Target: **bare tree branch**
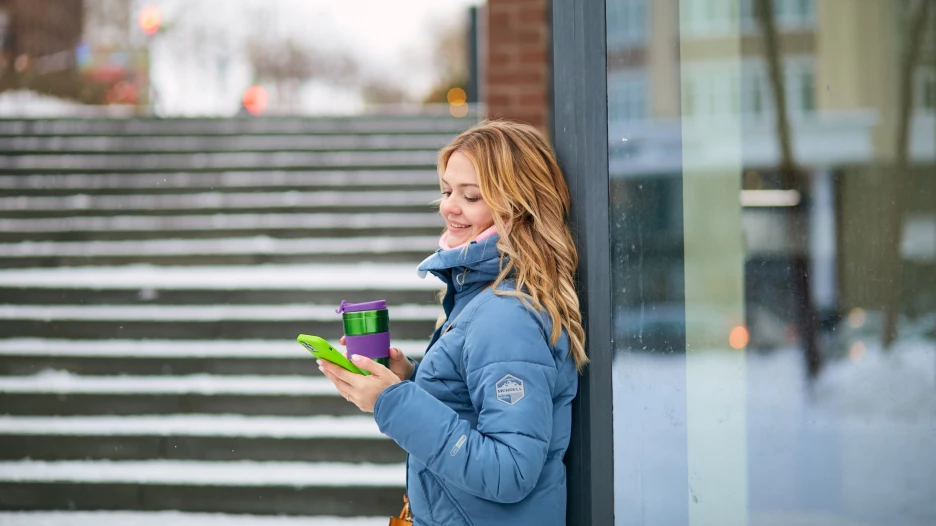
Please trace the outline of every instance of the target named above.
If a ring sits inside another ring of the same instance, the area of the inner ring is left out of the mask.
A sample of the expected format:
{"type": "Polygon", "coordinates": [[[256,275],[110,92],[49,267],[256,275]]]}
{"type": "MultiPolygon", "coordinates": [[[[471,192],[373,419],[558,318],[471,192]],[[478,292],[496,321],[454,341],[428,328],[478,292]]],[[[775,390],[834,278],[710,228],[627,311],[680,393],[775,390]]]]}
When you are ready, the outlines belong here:
{"type": "Polygon", "coordinates": [[[930,16],[931,0],[917,0],[917,6],[909,20],[909,29],[903,49],[903,56],[901,61],[899,111],[896,148],[896,161],[891,186],[892,190],[887,217],[889,238],[885,244],[887,252],[885,259],[886,268],[890,270],[889,285],[884,290],[884,325],[882,335],[882,344],[885,349],[889,349],[897,338],[902,282],[902,262],[901,249],[904,226],[904,212],[909,173],[909,157],[910,129],[914,99],[914,78],[920,59],[922,46],[930,16]]]}

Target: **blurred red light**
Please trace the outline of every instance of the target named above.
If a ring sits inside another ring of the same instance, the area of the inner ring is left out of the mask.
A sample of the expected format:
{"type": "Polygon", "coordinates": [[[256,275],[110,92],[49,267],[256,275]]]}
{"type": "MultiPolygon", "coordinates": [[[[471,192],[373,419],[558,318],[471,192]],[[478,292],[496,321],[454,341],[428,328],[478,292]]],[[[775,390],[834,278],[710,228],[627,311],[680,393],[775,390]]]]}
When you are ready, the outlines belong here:
{"type": "Polygon", "coordinates": [[[747,346],[749,342],[749,333],[745,326],[737,326],[729,333],[729,344],[734,349],[740,350],[747,346]]]}
{"type": "Polygon", "coordinates": [[[162,17],[161,11],[158,7],[152,6],[148,6],[143,8],[139,16],[138,23],[140,28],[148,35],[154,35],[159,29],[162,17]]]}
{"type": "Polygon", "coordinates": [[[242,101],[244,106],[251,115],[258,116],[264,112],[267,106],[268,99],[268,95],[265,89],[260,86],[250,86],[244,93],[242,101]]]}

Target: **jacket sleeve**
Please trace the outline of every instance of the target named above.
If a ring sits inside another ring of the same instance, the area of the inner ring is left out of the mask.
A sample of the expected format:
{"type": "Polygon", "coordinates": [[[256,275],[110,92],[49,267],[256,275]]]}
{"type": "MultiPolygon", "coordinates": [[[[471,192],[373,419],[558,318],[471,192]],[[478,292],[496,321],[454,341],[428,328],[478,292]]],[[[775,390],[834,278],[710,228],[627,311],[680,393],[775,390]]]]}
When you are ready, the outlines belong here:
{"type": "Polygon", "coordinates": [[[522,304],[502,302],[495,299],[482,306],[469,325],[465,338],[463,366],[472,404],[478,415],[477,428],[473,429],[468,421],[460,419],[455,411],[412,382],[403,382],[386,389],[375,403],[375,418],[380,430],[446,482],[480,498],[507,503],[518,502],[527,496],[535,486],[545,463],[552,432],[552,394],[557,374],[555,363],[540,326],[522,304]]]}

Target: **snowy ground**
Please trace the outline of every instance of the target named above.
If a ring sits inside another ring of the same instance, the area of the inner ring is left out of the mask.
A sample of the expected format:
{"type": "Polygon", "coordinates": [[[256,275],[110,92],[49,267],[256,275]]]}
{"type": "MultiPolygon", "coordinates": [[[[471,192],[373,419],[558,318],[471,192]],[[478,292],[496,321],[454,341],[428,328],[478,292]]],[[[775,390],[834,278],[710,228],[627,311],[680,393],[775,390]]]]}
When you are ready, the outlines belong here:
{"type": "Polygon", "coordinates": [[[0,286],[7,286],[81,289],[85,288],[110,290],[155,288],[166,289],[275,290],[341,290],[357,288],[372,290],[438,290],[443,286],[438,279],[419,279],[416,269],[418,264],[400,263],[361,263],[340,265],[334,264],[220,266],[177,267],[144,265],[10,269],[0,269],[0,286]]]}
{"type": "MultiPolygon", "coordinates": [[[[0,305],[0,319],[35,319],[48,322],[62,320],[105,321],[168,321],[191,322],[226,321],[306,321],[333,322],[337,321],[336,306],[300,304],[252,305],[0,305]]],[[[441,309],[435,305],[395,305],[390,315],[394,321],[435,321],[441,309]]]]}
{"type": "Polygon", "coordinates": [[[168,375],[150,376],[110,375],[102,376],[78,375],[63,371],[46,370],[38,374],[27,376],[0,376],[0,393],[123,394],[191,394],[214,395],[226,394],[245,395],[317,396],[337,396],[334,386],[327,378],[296,375],[289,376],[285,375],[214,375],[204,374],[172,376],[168,375]]]}
{"type": "Polygon", "coordinates": [[[615,487],[617,524],[683,525],[696,512],[694,500],[718,493],[725,481],[707,480],[688,466],[701,466],[718,476],[721,466],[711,464],[716,459],[690,458],[691,453],[727,444],[734,447],[742,467],[741,494],[730,496],[728,506],[745,510],[750,524],[796,526],[893,525],[920,526],[936,524],[936,346],[932,342],[910,342],[885,355],[870,348],[860,360],[831,362],[812,386],[805,379],[801,352],[792,348],[766,355],[749,352],[739,364],[737,352],[714,352],[694,356],[688,364],[684,356],[620,353],[614,363],[615,487]],[[741,412],[726,411],[718,417],[722,424],[695,430],[690,426],[718,412],[733,378],[741,378],[741,412]],[[686,403],[687,385],[709,382],[710,394],[686,403]]]}
{"type": "Polygon", "coordinates": [[[384,517],[344,518],[323,516],[309,517],[261,516],[194,513],[169,512],[24,512],[0,513],[0,526],[164,526],[168,524],[177,526],[386,526],[388,519],[384,517]]]}
{"type": "MultiPolygon", "coordinates": [[[[365,253],[380,254],[403,251],[417,251],[429,254],[438,246],[438,236],[404,237],[381,236],[349,241],[345,239],[323,238],[300,238],[280,239],[261,236],[254,237],[214,239],[168,239],[68,242],[42,241],[15,243],[0,243],[0,257],[65,256],[188,256],[195,255],[224,256],[250,254],[299,255],[304,254],[331,255],[365,253]]],[[[4,204],[0,202],[0,210],[4,204]]]]}
{"type": "Polygon", "coordinates": [[[212,437],[315,438],[383,438],[372,416],[333,417],[329,416],[292,417],[284,416],[253,416],[230,414],[179,414],[175,415],[99,416],[0,416],[0,434],[23,434],[101,436],[189,436],[212,437]]]}
{"type": "Polygon", "coordinates": [[[26,90],[11,90],[0,95],[0,117],[7,118],[91,117],[132,117],[135,111],[134,107],[125,105],[85,105],[76,102],[26,90]]]}
{"type": "MultiPolygon", "coordinates": [[[[0,339],[0,356],[26,356],[101,357],[196,359],[209,358],[251,358],[292,359],[298,356],[307,357],[307,352],[293,340],[171,340],[77,340],[30,338],[0,339]]],[[[421,357],[429,344],[427,340],[393,340],[392,345],[411,357],[421,357]]]]}
{"type": "MultiPolygon", "coordinates": [[[[134,210],[156,211],[161,210],[215,210],[248,208],[255,211],[267,208],[281,209],[291,207],[299,208],[322,207],[399,206],[421,207],[421,211],[431,211],[430,203],[439,198],[439,192],[430,190],[362,191],[300,191],[290,190],[275,192],[207,192],[180,194],[160,194],[136,193],[121,195],[96,195],[78,194],[66,196],[28,196],[0,197],[0,208],[11,210],[49,211],[70,210],[103,211],[115,210],[124,213],[134,210]]],[[[373,158],[374,163],[386,163],[387,159],[373,158]]],[[[416,159],[426,165],[434,160],[428,159],[416,159]]],[[[63,163],[71,162],[78,163],[78,159],[63,159],[63,163]]],[[[401,159],[396,162],[415,162],[411,159],[401,159]]],[[[13,168],[7,163],[4,168],[13,168]]]]}
{"type": "Polygon", "coordinates": [[[228,461],[224,462],[206,461],[156,460],[146,461],[43,461],[22,460],[18,461],[0,461],[0,482],[28,481],[33,482],[120,483],[129,483],[210,486],[290,486],[298,487],[321,486],[404,486],[406,466],[401,464],[328,463],[255,461],[228,461]]]}
{"type": "Polygon", "coordinates": [[[290,229],[323,230],[339,227],[346,228],[396,230],[411,227],[438,227],[441,232],[443,222],[437,213],[390,213],[358,214],[316,213],[312,214],[232,214],[141,216],[103,216],[52,218],[0,219],[0,232],[17,232],[106,231],[143,232],[155,230],[191,231],[219,229],[255,230],[268,229],[290,229]]]}

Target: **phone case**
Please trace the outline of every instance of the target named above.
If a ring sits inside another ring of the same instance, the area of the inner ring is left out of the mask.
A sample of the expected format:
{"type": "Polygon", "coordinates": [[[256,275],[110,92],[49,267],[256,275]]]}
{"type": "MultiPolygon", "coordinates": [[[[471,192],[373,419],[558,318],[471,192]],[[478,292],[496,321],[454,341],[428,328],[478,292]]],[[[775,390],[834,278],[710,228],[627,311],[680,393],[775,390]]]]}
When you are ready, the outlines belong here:
{"type": "Polygon", "coordinates": [[[298,342],[317,358],[329,361],[339,366],[356,374],[369,375],[370,373],[357,367],[342,353],[332,347],[327,341],[320,337],[311,335],[301,334],[296,338],[298,342]]]}

